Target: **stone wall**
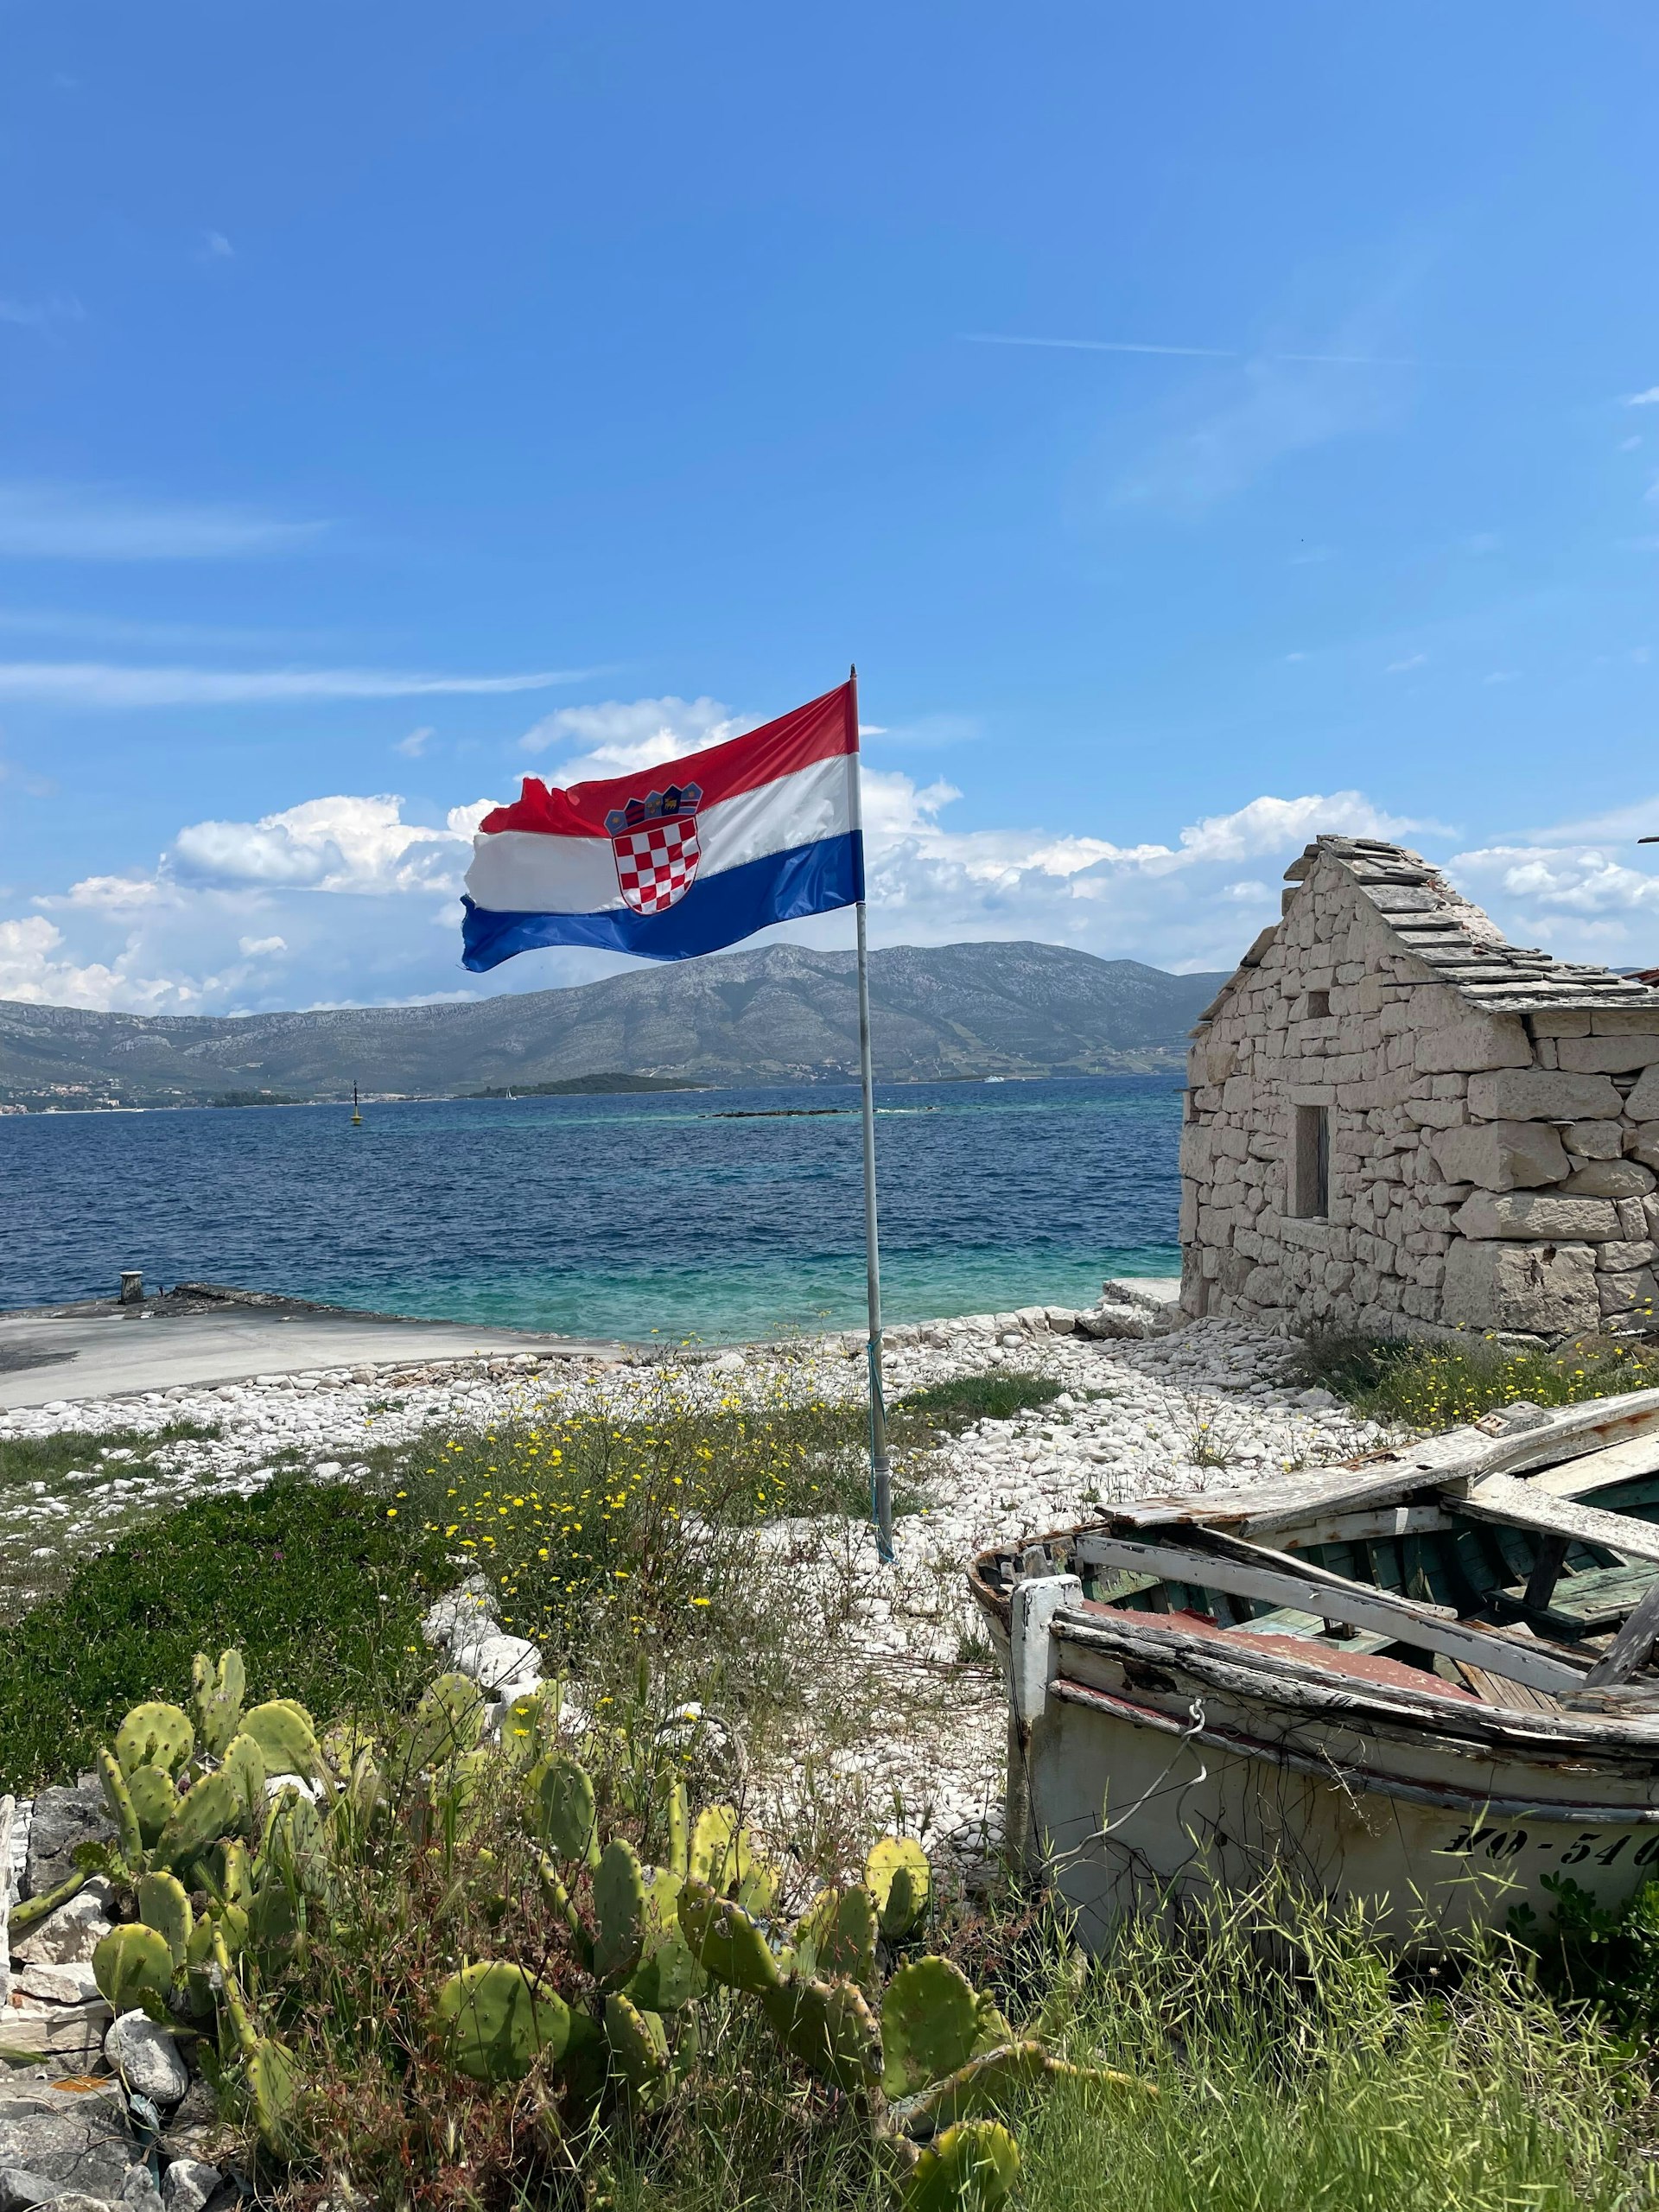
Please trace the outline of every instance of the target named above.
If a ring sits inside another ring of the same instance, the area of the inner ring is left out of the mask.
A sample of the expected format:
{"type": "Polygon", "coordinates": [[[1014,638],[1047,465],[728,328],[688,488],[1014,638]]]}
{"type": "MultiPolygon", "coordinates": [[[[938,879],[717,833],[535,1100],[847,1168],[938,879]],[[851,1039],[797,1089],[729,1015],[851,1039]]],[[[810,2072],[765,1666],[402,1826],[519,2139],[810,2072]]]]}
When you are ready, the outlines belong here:
{"type": "Polygon", "coordinates": [[[1274,1327],[1421,1335],[1463,1326],[1554,1337],[1601,1327],[1642,1328],[1659,1302],[1659,1009],[1484,1011],[1407,947],[1336,858],[1320,855],[1287,899],[1284,921],[1262,937],[1192,1045],[1182,1153],[1183,1310],[1259,1319],[1274,1327]],[[1316,1145],[1322,1124],[1329,1151],[1321,1217],[1316,1145]]]}

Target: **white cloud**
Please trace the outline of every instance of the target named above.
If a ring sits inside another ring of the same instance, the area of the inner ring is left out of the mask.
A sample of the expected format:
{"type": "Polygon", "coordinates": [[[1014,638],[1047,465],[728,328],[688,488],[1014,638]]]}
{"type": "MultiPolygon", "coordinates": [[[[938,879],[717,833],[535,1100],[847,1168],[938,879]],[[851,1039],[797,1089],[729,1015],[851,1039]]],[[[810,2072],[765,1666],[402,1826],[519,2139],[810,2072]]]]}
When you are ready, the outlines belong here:
{"type": "Polygon", "coordinates": [[[690,701],[671,696],[626,702],[613,701],[558,709],[537,722],[520,741],[522,750],[535,754],[568,745],[577,748],[575,757],[557,764],[554,772],[563,784],[609,777],[655,766],[683,752],[700,750],[756,727],[754,720],[734,715],[719,702],[706,696],[690,701]]]}
{"type": "Polygon", "coordinates": [[[295,551],[315,542],[330,526],[324,521],[283,522],[232,506],[194,505],[150,500],[102,487],[79,487],[19,481],[0,486],[0,556],[123,561],[233,558],[295,551]]]}
{"type": "Polygon", "coordinates": [[[234,258],[234,250],[227,238],[220,232],[210,229],[204,233],[200,256],[204,261],[213,262],[234,258]]]}
{"type": "Polygon", "coordinates": [[[455,888],[463,872],[470,838],[447,827],[441,830],[404,822],[401,799],[391,795],[363,798],[336,796],[309,801],[252,822],[208,820],[181,829],[165,860],[173,881],[201,885],[279,887],[376,895],[455,888]]]}
{"type": "Polygon", "coordinates": [[[1384,672],[1391,675],[1410,671],[1427,664],[1427,655],[1420,652],[1388,664],[1384,672]]]}
{"type": "Polygon", "coordinates": [[[402,756],[411,759],[423,758],[428,751],[435,734],[435,729],[430,726],[420,726],[394,743],[391,749],[402,756]]]}
{"type": "Polygon", "coordinates": [[[245,957],[260,957],[287,950],[286,940],[280,935],[273,935],[259,938],[243,936],[238,940],[238,950],[245,957]]]}
{"type": "Polygon", "coordinates": [[[0,663],[0,697],[41,699],[97,709],[339,699],[370,699],[441,695],[499,695],[544,689],[575,679],[578,671],[542,671],[502,676],[466,677],[349,669],[245,671],[184,667],[134,667],[95,664],[0,663]]]}
{"type": "Polygon", "coordinates": [[[1659,384],[1627,396],[1624,404],[1631,406],[1659,404],[1659,384]]]}
{"type": "Polygon", "coordinates": [[[144,977],[135,972],[136,946],[112,964],[98,962],[81,963],[65,955],[62,931],[41,917],[0,920],[0,999],[91,1008],[159,1012],[191,1010],[200,995],[190,983],[174,978],[144,977]]]}

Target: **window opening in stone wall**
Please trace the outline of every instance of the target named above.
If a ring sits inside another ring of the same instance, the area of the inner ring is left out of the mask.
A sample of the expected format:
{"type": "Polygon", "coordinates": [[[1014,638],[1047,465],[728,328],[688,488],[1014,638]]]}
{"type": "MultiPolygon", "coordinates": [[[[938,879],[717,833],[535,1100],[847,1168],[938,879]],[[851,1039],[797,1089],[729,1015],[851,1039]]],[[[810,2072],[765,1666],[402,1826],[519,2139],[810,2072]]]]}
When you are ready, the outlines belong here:
{"type": "Polygon", "coordinates": [[[1328,1109],[1323,1106],[1297,1105],[1294,1110],[1294,1120],[1292,1169],[1293,1212],[1302,1217],[1323,1218],[1328,1217],[1330,1192],[1330,1147],[1328,1109]]]}
{"type": "Polygon", "coordinates": [[[1309,990],[1306,995],[1306,1013],[1308,1019],[1321,1019],[1329,1017],[1331,1010],[1329,991],[1325,989],[1309,990]]]}

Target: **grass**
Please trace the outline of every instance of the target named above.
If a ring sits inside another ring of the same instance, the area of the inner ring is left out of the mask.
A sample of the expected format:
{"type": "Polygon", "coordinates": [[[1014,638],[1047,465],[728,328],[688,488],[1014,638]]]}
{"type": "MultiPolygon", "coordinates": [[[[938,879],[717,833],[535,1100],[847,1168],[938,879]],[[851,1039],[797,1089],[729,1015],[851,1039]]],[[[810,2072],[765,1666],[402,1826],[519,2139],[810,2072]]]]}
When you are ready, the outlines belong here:
{"type": "Polygon", "coordinates": [[[995,1370],[982,1374],[957,1376],[906,1395],[896,1402],[893,1414],[928,1422],[943,1429],[958,1429],[981,1420],[1005,1420],[1046,1404],[1061,1394],[1065,1385],[1051,1377],[1015,1370],[995,1370]]]}
{"type": "MultiPolygon", "coordinates": [[[[1652,2200],[1655,2175],[1642,2121],[1649,2076],[1629,2047],[1583,2013],[1552,2005],[1518,1958],[1501,1949],[1415,1980],[1395,1973],[1362,1922],[1315,1905],[1272,1915],[1277,1936],[1263,1942],[1249,1901],[1211,1910],[1179,1935],[1152,1922],[1129,1928],[1110,1956],[1083,1971],[1056,1924],[1010,1897],[995,1918],[961,1914],[929,1937],[991,1988],[1018,2024],[1041,2017],[1068,2057],[1105,2063],[1157,2084],[1157,2100],[1067,2082],[1014,2116],[1023,2165],[1016,2202],[1023,2212],[1613,2212],[1652,2200]]],[[[887,2203],[868,2147],[842,2114],[812,2113],[750,2061],[709,2084],[654,2138],[619,2145],[602,2186],[616,2212],[863,2212],[887,2203]]]]}
{"type": "Polygon", "coordinates": [[[123,1525],[152,1510],[143,1490],[172,1478],[156,1455],[180,1442],[214,1440],[221,1433],[219,1427],[178,1420],[155,1432],[130,1429],[99,1433],[68,1430],[41,1438],[0,1437],[0,1620],[7,1619],[64,1586],[79,1557],[90,1547],[81,1538],[86,1524],[96,1527],[96,1541],[109,1541],[123,1525]],[[113,1486],[118,1478],[132,1486],[120,1493],[113,1486]]]}
{"type": "Polygon", "coordinates": [[[1557,1351],[1506,1347],[1491,1337],[1427,1345],[1406,1340],[1328,1336],[1307,1339],[1300,1370],[1303,1381],[1328,1389],[1368,1418],[1427,1431],[1448,1429],[1518,1402],[1556,1408],[1659,1386],[1659,1348],[1590,1338],[1557,1351]]]}
{"type": "Polygon", "coordinates": [[[195,1651],[238,1645],[245,1652],[252,1697],[292,1694],[324,1719],[341,1710],[372,1681],[394,1699],[427,1664],[417,1632],[420,1612],[456,1579],[441,1545],[415,1524],[387,1520],[383,1501],[346,1487],[284,1479],[251,1497],[221,1497],[196,1502],[124,1536],[108,1551],[77,1567],[63,1590],[12,1623],[0,1645],[0,1790],[27,1794],[46,1782],[67,1780],[90,1765],[92,1751],[134,1702],[158,1694],[177,1699],[195,1651]]]}
{"type": "Polygon", "coordinates": [[[219,1426],[179,1420],[151,1432],[131,1429],[99,1433],[67,1430],[39,1438],[0,1436],[0,1492],[41,1479],[49,1483],[78,1468],[97,1467],[115,1451],[135,1453],[135,1460],[122,1463],[128,1469],[145,1464],[155,1449],[181,1440],[216,1440],[222,1433],[219,1426]]]}

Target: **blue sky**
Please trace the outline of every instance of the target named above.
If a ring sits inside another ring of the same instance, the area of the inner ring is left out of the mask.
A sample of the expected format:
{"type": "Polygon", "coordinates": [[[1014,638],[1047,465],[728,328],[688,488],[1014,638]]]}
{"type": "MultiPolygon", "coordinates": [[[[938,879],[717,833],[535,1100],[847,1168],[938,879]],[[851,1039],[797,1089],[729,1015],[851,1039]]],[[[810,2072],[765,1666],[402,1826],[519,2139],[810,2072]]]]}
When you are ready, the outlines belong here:
{"type": "MultiPolygon", "coordinates": [[[[1623,964],[1659,957],[1654,725],[1659,698],[1659,156],[1651,124],[1659,22],[1649,4],[1124,5],[553,5],[127,4],[1,0],[0,188],[0,995],[171,1012],[411,998],[586,978],[601,957],[537,953],[481,980],[459,971],[454,896],[480,801],[512,796],[521,773],[611,772],[776,714],[860,665],[868,738],[876,941],[1035,936],[1184,968],[1226,965],[1275,908],[1281,864],[1319,828],[1379,829],[1431,852],[1522,941],[1623,964]]],[[[796,932],[842,943],[845,916],[796,932]]]]}

